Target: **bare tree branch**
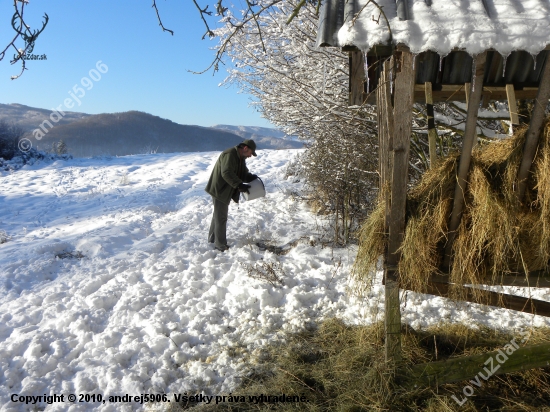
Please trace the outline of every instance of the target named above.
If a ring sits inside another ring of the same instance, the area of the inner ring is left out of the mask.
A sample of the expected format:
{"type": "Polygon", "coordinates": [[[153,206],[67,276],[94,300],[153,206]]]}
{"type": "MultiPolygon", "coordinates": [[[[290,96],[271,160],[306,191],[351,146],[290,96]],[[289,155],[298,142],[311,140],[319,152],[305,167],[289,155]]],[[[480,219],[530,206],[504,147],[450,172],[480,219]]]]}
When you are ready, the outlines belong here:
{"type": "MultiPolygon", "coordinates": [[[[199,10],[201,18],[206,27],[207,32],[203,35],[202,39],[205,39],[206,36],[213,37],[215,36],[214,32],[211,30],[204,16],[205,15],[211,16],[212,12],[208,11],[208,5],[203,9],[199,6],[196,0],[193,0],[194,3],[198,10],[199,10]]],[[[224,12],[228,9],[222,7],[222,0],[219,0],[218,5],[218,10],[223,10],[224,12]]]]}
{"type": "Polygon", "coordinates": [[[286,23],[289,24],[291,23],[293,19],[297,16],[301,8],[305,5],[306,1],[307,0],[301,0],[300,2],[293,11],[286,23]]]}
{"type": "Polygon", "coordinates": [[[12,47],[15,51],[15,58],[10,61],[11,65],[21,61],[21,72],[17,75],[11,76],[12,81],[20,77],[26,69],[25,57],[27,53],[32,53],[36,40],[45,28],[49,20],[48,14],[44,13],[44,21],[40,29],[32,31],[24,19],[24,9],[27,2],[26,0],[13,0],[14,14],[11,21],[12,28],[16,33],[14,37],[0,53],[0,61],[4,59],[7,51],[12,47]],[[24,42],[25,46],[24,48],[17,48],[16,43],[20,37],[24,42]]]}
{"type": "Polygon", "coordinates": [[[159,13],[158,8],[156,4],[156,0],[153,0],[152,3],[152,7],[155,9],[157,17],[159,24],[163,31],[169,32],[172,35],[174,35],[174,33],[172,30],[168,29],[165,28],[161,20],[160,14],[159,13]]]}

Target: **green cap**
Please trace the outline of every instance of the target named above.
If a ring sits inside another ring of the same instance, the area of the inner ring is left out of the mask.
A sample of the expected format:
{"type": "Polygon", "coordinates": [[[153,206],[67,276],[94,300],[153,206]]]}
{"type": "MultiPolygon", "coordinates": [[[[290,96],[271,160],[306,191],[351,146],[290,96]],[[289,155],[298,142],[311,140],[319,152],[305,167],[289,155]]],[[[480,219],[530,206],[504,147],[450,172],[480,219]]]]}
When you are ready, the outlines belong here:
{"type": "Polygon", "coordinates": [[[249,147],[252,151],[253,156],[257,156],[256,151],[255,153],[256,148],[256,144],[253,140],[249,139],[246,139],[241,143],[249,147]]]}

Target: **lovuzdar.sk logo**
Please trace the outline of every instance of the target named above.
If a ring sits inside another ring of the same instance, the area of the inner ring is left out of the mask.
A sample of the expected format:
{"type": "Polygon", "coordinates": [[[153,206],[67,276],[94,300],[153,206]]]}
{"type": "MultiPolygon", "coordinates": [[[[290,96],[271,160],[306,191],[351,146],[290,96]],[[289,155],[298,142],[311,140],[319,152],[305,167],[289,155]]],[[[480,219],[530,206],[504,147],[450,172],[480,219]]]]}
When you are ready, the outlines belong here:
{"type": "Polygon", "coordinates": [[[47,55],[45,54],[38,55],[36,54],[24,54],[19,56],[16,54],[15,53],[13,59],[16,60],[20,59],[23,60],[29,61],[30,60],[47,60],[47,55]]]}

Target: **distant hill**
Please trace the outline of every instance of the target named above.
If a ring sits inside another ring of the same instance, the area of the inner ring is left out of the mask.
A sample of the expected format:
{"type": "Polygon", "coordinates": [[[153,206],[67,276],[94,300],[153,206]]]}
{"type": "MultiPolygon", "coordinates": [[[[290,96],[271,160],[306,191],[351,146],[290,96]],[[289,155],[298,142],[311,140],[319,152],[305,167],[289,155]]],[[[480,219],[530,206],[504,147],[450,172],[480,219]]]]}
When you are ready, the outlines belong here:
{"type": "Polygon", "coordinates": [[[299,142],[292,136],[287,136],[281,131],[277,129],[253,126],[236,126],[219,124],[211,127],[214,129],[225,130],[240,136],[244,139],[253,139],[257,144],[260,149],[268,148],[279,149],[303,148],[303,143],[299,142]]]}
{"type": "MultiPolygon", "coordinates": [[[[24,131],[31,131],[41,124],[43,120],[48,119],[53,110],[37,108],[15,103],[13,104],[0,104],[0,120],[4,120],[11,124],[18,126],[24,131]]],[[[89,114],[66,111],[64,116],[57,124],[59,125],[71,123],[89,116],[89,114]]]]}
{"type": "Polygon", "coordinates": [[[269,128],[253,126],[236,126],[230,125],[218,124],[210,127],[217,129],[226,130],[238,135],[246,138],[250,138],[254,136],[267,137],[271,137],[284,138],[285,136],[284,132],[274,128],[269,128]]]}
{"type": "Polygon", "coordinates": [[[70,153],[78,157],[84,157],[100,155],[125,155],[155,152],[161,153],[215,151],[236,145],[242,141],[241,137],[228,132],[197,126],[182,125],[146,113],[135,111],[121,113],[93,115],[66,125],[57,125],[48,132],[36,146],[40,149],[46,149],[51,147],[52,143],[64,139],[70,153]]]}
{"type": "MultiPolygon", "coordinates": [[[[85,157],[101,155],[125,155],[155,152],[160,153],[211,151],[220,151],[237,144],[250,136],[237,135],[228,130],[190,125],[181,125],[144,112],[132,111],[121,113],[93,115],[66,111],[62,119],[51,127],[45,124],[48,131],[41,140],[36,140],[31,133],[50,117],[51,110],[35,108],[18,104],[0,104],[0,118],[21,127],[31,141],[34,147],[40,150],[50,150],[53,143],[63,139],[70,153],[77,157],[85,157]]],[[[271,137],[262,137],[254,135],[259,149],[280,149],[302,147],[294,142],[271,137]]],[[[276,129],[256,128],[268,131],[276,129]]],[[[234,126],[238,130],[241,126],[234,126]]]]}

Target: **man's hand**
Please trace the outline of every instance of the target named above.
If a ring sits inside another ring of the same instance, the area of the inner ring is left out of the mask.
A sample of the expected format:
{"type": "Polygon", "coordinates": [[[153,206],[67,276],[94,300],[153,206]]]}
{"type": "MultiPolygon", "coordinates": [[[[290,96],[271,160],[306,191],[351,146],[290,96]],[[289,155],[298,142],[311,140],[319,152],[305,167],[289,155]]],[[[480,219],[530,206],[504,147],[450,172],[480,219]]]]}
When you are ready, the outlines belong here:
{"type": "Polygon", "coordinates": [[[254,180],[258,178],[258,176],[254,174],[249,174],[246,178],[246,183],[252,182],[254,180]]]}
{"type": "Polygon", "coordinates": [[[251,186],[247,184],[243,183],[241,183],[237,188],[239,192],[244,192],[249,193],[249,190],[251,186]]]}

